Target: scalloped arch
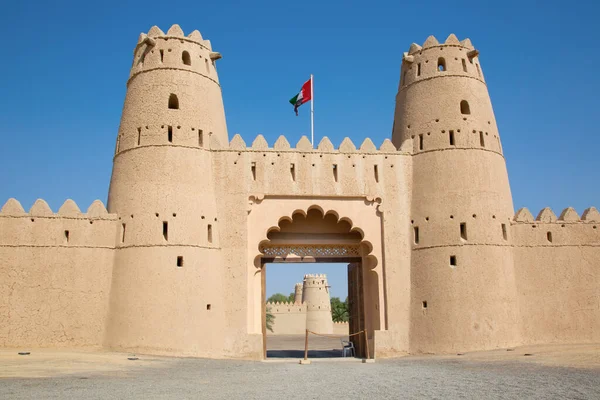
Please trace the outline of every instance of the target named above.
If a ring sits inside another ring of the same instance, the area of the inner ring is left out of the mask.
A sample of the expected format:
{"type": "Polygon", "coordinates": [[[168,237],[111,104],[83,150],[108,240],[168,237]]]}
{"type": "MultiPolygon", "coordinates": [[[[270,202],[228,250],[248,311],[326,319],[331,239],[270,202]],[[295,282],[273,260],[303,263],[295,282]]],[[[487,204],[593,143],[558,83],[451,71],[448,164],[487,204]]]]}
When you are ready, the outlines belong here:
{"type": "Polygon", "coordinates": [[[255,260],[255,266],[260,266],[260,259],[262,255],[261,248],[270,242],[268,236],[270,232],[277,232],[281,229],[280,225],[282,221],[292,222],[294,215],[301,215],[305,218],[310,210],[317,210],[323,218],[328,215],[335,216],[337,224],[345,222],[350,226],[349,233],[359,233],[361,237],[360,246],[368,250],[367,256],[371,261],[369,264],[372,269],[378,264],[376,256],[370,254],[373,250],[374,246],[370,241],[365,239],[365,234],[362,228],[354,225],[354,223],[350,217],[344,216],[340,217],[338,212],[333,209],[325,209],[316,203],[306,208],[306,210],[302,209],[296,209],[287,215],[280,216],[277,221],[277,225],[273,225],[266,229],[258,243],[257,248],[258,254],[255,260]]]}

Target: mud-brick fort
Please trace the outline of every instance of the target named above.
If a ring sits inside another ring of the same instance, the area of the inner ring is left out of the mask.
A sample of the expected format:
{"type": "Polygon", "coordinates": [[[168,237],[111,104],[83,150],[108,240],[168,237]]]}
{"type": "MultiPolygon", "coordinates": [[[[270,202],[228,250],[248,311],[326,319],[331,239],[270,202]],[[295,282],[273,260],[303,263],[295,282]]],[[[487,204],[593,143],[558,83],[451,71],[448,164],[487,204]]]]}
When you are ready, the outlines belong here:
{"type": "Polygon", "coordinates": [[[304,276],[303,282],[295,285],[293,302],[267,302],[266,311],[274,316],[272,331],[266,334],[283,335],[304,335],[306,330],[323,334],[349,335],[349,324],[345,322],[333,322],[328,282],[325,274],[309,274],[304,276]]]}
{"type": "Polygon", "coordinates": [[[239,135],[229,138],[216,65],[221,56],[197,30],[186,36],[177,24],[165,33],[156,27],[138,37],[119,129],[116,139],[107,208],[97,200],[84,212],[70,199],[55,213],[40,199],[26,213],[18,201],[9,198],[0,213],[0,345],[4,347],[95,347],[138,352],[218,358],[263,359],[265,338],[265,275],[270,262],[348,262],[349,301],[355,306],[349,330],[365,330],[375,358],[415,353],[440,353],[500,348],[522,344],[600,342],[600,215],[594,207],[581,213],[568,207],[557,216],[548,208],[534,216],[526,209],[514,211],[502,146],[477,49],[470,42],[451,35],[442,44],[430,36],[422,46],[413,43],[403,57],[391,138],[377,147],[368,139],[346,137],[336,149],[326,137],[315,148],[304,136],[294,147],[282,136],[270,147],[261,135],[248,147],[239,135]]]}

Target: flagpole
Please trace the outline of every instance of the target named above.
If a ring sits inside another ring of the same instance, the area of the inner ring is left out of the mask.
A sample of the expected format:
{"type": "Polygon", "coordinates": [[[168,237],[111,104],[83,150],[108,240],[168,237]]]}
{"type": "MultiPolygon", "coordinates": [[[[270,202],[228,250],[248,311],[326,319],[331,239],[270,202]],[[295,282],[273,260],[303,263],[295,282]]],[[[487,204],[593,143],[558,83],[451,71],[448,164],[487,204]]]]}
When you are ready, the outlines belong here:
{"type": "Polygon", "coordinates": [[[314,149],[314,99],[313,78],[313,74],[310,75],[311,85],[311,113],[310,111],[311,117],[311,144],[314,149]]]}

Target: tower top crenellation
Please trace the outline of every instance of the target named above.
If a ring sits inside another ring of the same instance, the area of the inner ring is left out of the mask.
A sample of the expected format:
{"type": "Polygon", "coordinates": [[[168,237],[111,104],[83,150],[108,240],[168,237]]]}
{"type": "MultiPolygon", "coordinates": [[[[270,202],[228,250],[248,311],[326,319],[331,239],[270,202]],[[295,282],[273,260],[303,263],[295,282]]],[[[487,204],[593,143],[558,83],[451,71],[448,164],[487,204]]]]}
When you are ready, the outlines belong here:
{"type": "Polygon", "coordinates": [[[178,24],[174,24],[169,29],[166,34],[158,27],[154,26],[146,33],[141,33],[138,40],[138,45],[151,42],[155,39],[164,39],[162,40],[176,39],[186,41],[194,42],[210,49],[212,48],[209,40],[204,40],[201,34],[198,30],[195,30],[186,36],[184,32],[178,24]]]}

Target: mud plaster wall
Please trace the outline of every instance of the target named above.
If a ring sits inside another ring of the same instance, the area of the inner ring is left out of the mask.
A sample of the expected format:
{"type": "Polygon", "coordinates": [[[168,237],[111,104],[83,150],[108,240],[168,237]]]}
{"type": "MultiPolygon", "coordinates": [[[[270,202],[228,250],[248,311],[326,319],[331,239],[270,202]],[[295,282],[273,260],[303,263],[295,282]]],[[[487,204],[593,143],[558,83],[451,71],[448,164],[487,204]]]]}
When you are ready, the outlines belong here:
{"type": "Polygon", "coordinates": [[[566,223],[562,221],[551,223],[542,223],[536,221],[513,225],[515,270],[522,335],[525,344],[551,343],[600,342],[600,251],[600,231],[598,222],[582,223],[566,223]]]}
{"type": "Polygon", "coordinates": [[[304,334],[306,329],[307,313],[307,304],[283,303],[267,303],[267,308],[274,317],[273,326],[273,332],[267,330],[267,334],[279,335],[282,334],[304,334]]]}
{"type": "Polygon", "coordinates": [[[57,215],[50,212],[45,215],[31,215],[37,213],[11,212],[5,207],[0,215],[0,322],[0,347],[97,347],[102,345],[107,314],[113,262],[113,251],[117,224],[115,215],[92,216],[74,212],[69,215],[57,215]]]}

